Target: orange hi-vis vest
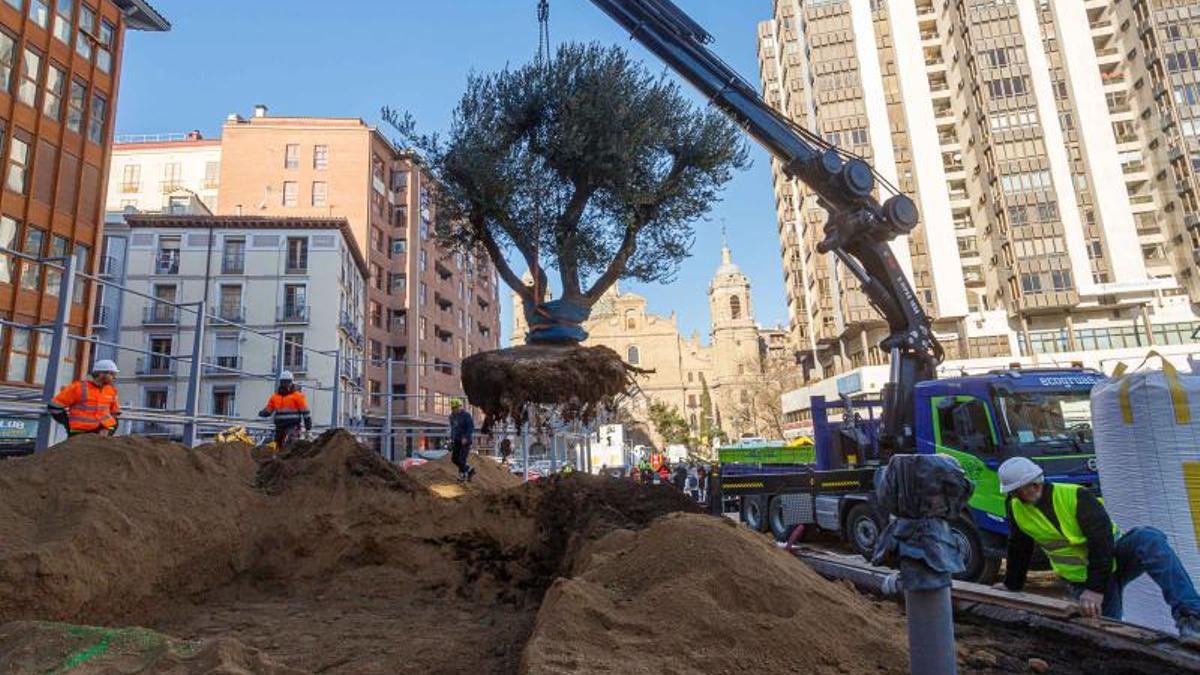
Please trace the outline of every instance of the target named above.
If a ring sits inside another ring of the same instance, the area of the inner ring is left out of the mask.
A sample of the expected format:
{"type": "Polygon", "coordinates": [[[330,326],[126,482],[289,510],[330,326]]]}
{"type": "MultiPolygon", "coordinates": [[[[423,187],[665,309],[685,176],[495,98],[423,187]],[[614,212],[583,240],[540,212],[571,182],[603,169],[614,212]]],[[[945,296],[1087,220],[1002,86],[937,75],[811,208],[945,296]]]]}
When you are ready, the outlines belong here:
{"type": "Polygon", "coordinates": [[[270,398],[265,409],[268,413],[273,413],[274,421],[277,426],[288,426],[301,423],[310,413],[306,398],[302,392],[297,390],[285,395],[281,395],[276,392],[270,398]]]}
{"type": "Polygon", "coordinates": [[[117,389],[111,385],[102,386],[86,380],[78,380],[67,386],[54,397],[49,405],[52,411],[63,410],[67,412],[69,433],[82,433],[91,432],[101,429],[115,429],[117,425],[116,416],[120,414],[120,408],[117,389]]]}

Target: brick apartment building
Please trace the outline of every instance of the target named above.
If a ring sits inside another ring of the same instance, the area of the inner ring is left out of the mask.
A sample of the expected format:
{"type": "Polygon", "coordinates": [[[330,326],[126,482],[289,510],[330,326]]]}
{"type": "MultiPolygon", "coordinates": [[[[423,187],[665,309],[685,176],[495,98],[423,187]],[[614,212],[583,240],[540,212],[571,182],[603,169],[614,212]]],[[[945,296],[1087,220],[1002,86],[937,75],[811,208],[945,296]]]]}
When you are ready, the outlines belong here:
{"type": "MultiPolygon", "coordinates": [[[[167,31],[171,25],[144,0],[3,0],[0,4],[0,158],[0,246],[39,256],[75,256],[80,270],[94,271],[102,231],[105,183],[111,145],[111,124],[117,100],[126,30],[167,31]]],[[[57,310],[60,273],[0,256],[0,316],[22,326],[49,323],[57,310]]],[[[50,341],[25,328],[7,326],[0,333],[0,379],[11,384],[39,384],[44,380],[50,341]]],[[[79,284],[72,300],[76,305],[70,316],[71,330],[79,335],[87,331],[87,309],[96,290],[89,284],[79,284]]],[[[77,368],[85,356],[77,346],[65,356],[77,368]]]]}
{"type": "MultiPolygon", "coordinates": [[[[157,196],[168,189],[194,193],[208,208],[221,215],[345,218],[369,268],[362,347],[368,356],[363,379],[367,423],[380,423],[388,385],[386,361],[393,361],[394,422],[398,425],[425,427],[445,425],[449,398],[462,394],[458,365],[467,355],[499,347],[499,304],[496,272],[487,257],[461,255],[439,248],[433,233],[432,181],[414,156],[397,148],[376,129],[357,118],[286,117],[269,115],[265,106],[257,106],[252,117],[228,116],[219,143],[193,134],[179,140],[121,144],[114,155],[113,181],[120,176],[140,176],[128,191],[110,185],[109,209],[169,210],[169,202],[157,196]],[[146,194],[155,194],[154,204],[133,203],[146,194]]],[[[310,291],[310,303],[321,303],[321,288],[310,291]]]]}

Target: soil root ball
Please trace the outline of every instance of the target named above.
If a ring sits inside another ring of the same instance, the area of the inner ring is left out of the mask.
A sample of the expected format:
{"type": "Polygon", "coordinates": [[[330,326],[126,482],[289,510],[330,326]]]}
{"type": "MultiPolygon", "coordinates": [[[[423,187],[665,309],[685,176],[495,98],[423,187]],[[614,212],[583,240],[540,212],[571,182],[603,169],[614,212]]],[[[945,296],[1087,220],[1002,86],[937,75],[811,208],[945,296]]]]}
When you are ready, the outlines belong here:
{"type": "Polygon", "coordinates": [[[636,388],[635,376],[649,372],[626,364],[616,352],[605,346],[584,347],[576,345],[524,345],[472,355],[463,361],[462,382],[469,401],[485,413],[484,430],[496,423],[511,421],[518,425],[524,425],[527,405],[535,404],[555,406],[562,420],[589,423],[601,410],[612,407],[619,396],[631,394],[636,388]]]}

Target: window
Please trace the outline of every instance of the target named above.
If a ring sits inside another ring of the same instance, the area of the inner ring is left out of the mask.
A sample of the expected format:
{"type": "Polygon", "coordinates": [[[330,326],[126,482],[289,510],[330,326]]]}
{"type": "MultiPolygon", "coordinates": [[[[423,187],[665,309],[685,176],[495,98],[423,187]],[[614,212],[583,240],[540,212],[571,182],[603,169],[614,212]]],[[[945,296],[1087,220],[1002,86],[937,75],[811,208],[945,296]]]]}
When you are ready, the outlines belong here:
{"type": "MultiPolygon", "coordinates": [[[[0,247],[9,248],[13,247],[16,239],[17,221],[11,217],[5,216],[0,216],[0,247]]],[[[0,256],[0,283],[11,283],[12,279],[12,264],[10,256],[0,256]]]]}
{"type": "Polygon", "coordinates": [[[735,296],[732,296],[729,301],[731,319],[736,320],[741,319],[741,305],[739,297],[735,296]]]}
{"type": "Polygon", "coordinates": [[[1027,82],[1025,76],[1014,76],[995,79],[987,82],[988,89],[992,98],[1004,98],[1021,95],[1027,93],[1027,82]]]}
{"type": "Polygon", "coordinates": [[[102,21],[99,34],[99,46],[97,58],[97,66],[100,71],[106,73],[110,73],[112,65],[112,54],[113,40],[115,32],[114,27],[106,21],[102,21]]]}
{"type": "Polygon", "coordinates": [[[53,32],[54,37],[59,41],[69,45],[72,31],[72,14],[75,0],[57,0],[56,5],[53,32]]]}
{"type": "Polygon", "coordinates": [[[1058,211],[1056,202],[1041,202],[1036,205],[1038,222],[1051,222],[1058,220],[1058,211]]]}
{"type": "Polygon", "coordinates": [[[327,191],[328,187],[326,182],[320,181],[314,181],[312,184],[312,194],[311,196],[312,206],[318,207],[319,206],[327,206],[327,191]]]}
{"type": "Polygon", "coordinates": [[[693,408],[697,406],[697,400],[695,394],[688,394],[688,406],[693,408]]]}
{"type": "Polygon", "coordinates": [[[168,202],[167,213],[170,214],[180,215],[188,213],[190,204],[190,197],[186,196],[170,196],[168,202]]]}
{"type": "Polygon", "coordinates": [[[5,0],[6,3],[17,10],[21,12],[24,8],[24,0],[5,0]]]}
{"type": "Polygon", "coordinates": [[[168,402],[168,391],[164,388],[148,388],[144,390],[143,399],[144,407],[148,409],[159,410],[166,410],[168,402]]]}
{"type": "Polygon", "coordinates": [[[13,192],[24,194],[26,185],[26,178],[28,169],[29,147],[27,142],[15,135],[11,140],[9,155],[9,167],[6,182],[6,187],[13,192]]]}
{"type": "Polygon", "coordinates": [[[313,154],[313,168],[317,170],[324,170],[328,168],[328,145],[323,144],[314,145],[313,154]]]}
{"type": "Polygon", "coordinates": [[[1042,293],[1042,286],[1040,274],[1020,274],[1022,292],[1029,294],[1042,293]]]}
{"type": "Polygon", "coordinates": [[[427,271],[428,263],[428,254],[426,250],[422,249],[419,254],[419,265],[420,271],[424,272],[427,271]]]}
{"type": "Polygon", "coordinates": [[[0,86],[2,86],[4,91],[11,91],[12,75],[15,64],[16,55],[15,40],[6,32],[0,31],[0,86]]]}
{"type": "Polygon", "coordinates": [[[212,415],[231,417],[236,416],[236,388],[232,386],[214,386],[212,392],[212,415]]]}
{"type": "Polygon", "coordinates": [[[243,320],[242,311],[242,300],[243,290],[241,284],[225,284],[220,286],[219,295],[218,317],[230,321],[239,322],[243,320]]]}
{"type": "Polygon", "coordinates": [[[61,117],[62,103],[66,80],[65,71],[51,62],[48,66],[45,87],[45,91],[42,108],[44,114],[57,122],[61,117]]]}
{"type": "Polygon", "coordinates": [[[214,189],[219,187],[220,161],[208,161],[205,165],[205,171],[204,188],[209,189],[214,189]]]}
{"type": "Polygon", "coordinates": [[[390,250],[393,255],[398,255],[406,253],[407,249],[407,243],[406,239],[392,239],[390,243],[390,250]]]}
{"type": "Polygon", "coordinates": [[[181,238],[177,236],[160,236],[155,265],[155,274],[166,275],[179,274],[180,250],[181,238]]]}
{"type": "Polygon", "coordinates": [[[638,347],[630,345],[627,349],[627,362],[631,365],[638,365],[640,362],[640,352],[638,347]]]}
{"type": "Polygon", "coordinates": [[[308,239],[305,237],[288,237],[287,242],[287,267],[288,273],[300,273],[307,272],[308,263],[307,254],[307,249],[308,239]]]}
{"type": "Polygon", "coordinates": [[[284,289],[284,314],[286,319],[290,320],[307,319],[306,288],[305,284],[285,284],[284,289]]]}
{"type": "Polygon", "coordinates": [[[25,381],[27,377],[29,358],[32,348],[31,332],[27,329],[21,328],[11,328],[11,335],[10,356],[8,364],[7,379],[14,381],[25,381]]]}
{"type": "Polygon", "coordinates": [[[630,309],[625,311],[625,325],[626,329],[631,330],[636,330],[636,319],[634,310],[630,309]]]}
{"type": "Polygon", "coordinates": [[[299,144],[287,144],[285,147],[285,169],[298,169],[299,165],[299,144]]]}
{"type": "Polygon", "coordinates": [[[223,244],[221,274],[244,274],[245,250],[245,237],[225,237],[223,244]]]}
{"type": "Polygon", "coordinates": [[[427,297],[427,287],[425,283],[421,281],[419,288],[419,305],[423,307],[426,303],[427,297]]]}
{"type": "MultiPolygon", "coordinates": [[[[90,247],[82,244],[76,244],[74,253],[76,261],[76,271],[85,271],[89,269],[88,265],[90,257],[90,247]]],[[[74,293],[73,302],[80,305],[83,301],[88,283],[77,280],[74,286],[74,293]]]]}
{"type": "Polygon", "coordinates": [[[1050,273],[1053,289],[1056,291],[1066,291],[1073,289],[1071,274],[1069,270],[1052,270],[1050,273]]]}
{"type": "Polygon", "coordinates": [[[372,285],[378,290],[383,290],[382,268],[377,263],[370,263],[369,269],[372,285]]]}
{"type": "Polygon", "coordinates": [[[72,80],[68,102],[67,125],[68,129],[77,133],[81,131],[86,97],[86,84],[77,80],[72,80]]]}
{"type": "Polygon", "coordinates": [[[297,206],[298,187],[298,183],[294,181],[287,181],[283,183],[282,201],[282,205],[286,207],[292,207],[297,206]]]}
{"type": "MultiPolygon", "coordinates": [[[[426,317],[419,317],[419,331],[418,335],[419,339],[426,339],[427,329],[427,321],[426,317]]],[[[425,359],[422,357],[422,368],[424,363],[425,359]]]]}
{"type": "MultiPolygon", "coordinates": [[[[47,266],[45,291],[47,295],[58,297],[63,278],[61,269],[47,266]]],[[[67,258],[70,246],[70,242],[66,237],[55,235],[51,237],[48,257],[61,258],[67,258]]],[[[77,278],[76,283],[83,283],[83,278],[77,278]]]]}
{"type": "MultiPolygon", "coordinates": [[[[236,370],[240,369],[239,358],[239,347],[240,339],[237,333],[215,335],[214,343],[214,364],[221,369],[227,368],[236,370]]],[[[229,372],[219,370],[217,372],[229,372]]]]}
{"type": "Polygon", "coordinates": [[[407,284],[407,278],[405,274],[389,274],[389,293],[400,295],[402,296],[406,294],[407,284]]]}
{"type": "MultiPolygon", "coordinates": [[[[41,257],[45,233],[36,228],[27,225],[21,251],[29,256],[41,257]]],[[[31,262],[22,262],[21,287],[27,290],[37,290],[39,286],[39,264],[31,262]]]]}
{"type": "Polygon", "coordinates": [[[88,136],[90,141],[97,144],[101,144],[103,142],[107,112],[107,101],[105,97],[99,94],[94,94],[92,100],[92,105],[91,114],[89,120],[89,131],[88,136]]]}
{"type": "Polygon", "coordinates": [[[45,0],[32,0],[30,7],[30,18],[35,24],[44,29],[49,25],[49,8],[45,0]]]}
{"type": "Polygon", "coordinates": [[[300,332],[284,333],[284,367],[291,370],[304,370],[304,333],[300,332]]]}
{"type": "Polygon", "coordinates": [[[78,25],[78,36],[76,42],[76,52],[86,60],[90,60],[92,55],[92,46],[91,41],[88,35],[95,32],[95,11],[85,5],[81,7],[78,25]]]}
{"type": "Polygon", "coordinates": [[[22,103],[31,107],[35,106],[42,59],[41,55],[31,49],[25,48],[21,71],[21,78],[17,94],[18,100],[22,103]]]}

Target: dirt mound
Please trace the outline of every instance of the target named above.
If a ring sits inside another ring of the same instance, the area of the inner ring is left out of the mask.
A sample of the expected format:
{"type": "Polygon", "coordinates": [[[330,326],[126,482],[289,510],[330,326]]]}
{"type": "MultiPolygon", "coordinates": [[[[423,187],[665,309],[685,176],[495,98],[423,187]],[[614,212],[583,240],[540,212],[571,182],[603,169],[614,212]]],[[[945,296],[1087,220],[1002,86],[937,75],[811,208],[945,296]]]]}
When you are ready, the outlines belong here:
{"type": "Polygon", "coordinates": [[[63,673],[116,675],[126,673],[170,673],[176,675],[198,675],[244,673],[268,675],[289,675],[300,671],[280,666],[259,651],[228,638],[193,642],[179,641],[149,630],[139,628],[113,629],[42,622],[14,622],[0,625],[0,673],[63,673]]]}
{"type": "Polygon", "coordinates": [[[617,397],[636,390],[636,376],[647,371],[626,364],[616,352],[605,346],[591,346],[539,344],[524,345],[472,355],[464,360],[462,366],[462,384],[469,401],[486,413],[482,429],[485,433],[493,424],[511,420],[519,427],[524,423],[529,405],[552,405],[561,420],[590,422],[599,411],[612,408],[617,397]]]}
{"type": "Polygon", "coordinates": [[[572,578],[560,578],[549,590],[538,614],[536,626],[524,653],[521,670],[527,673],[567,673],[581,670],[630,673],[739,673],[743,672],[900,673],[907,671],[904,625],[850,589],[826,581],[758,535],[725,521],[691,513],[664,516],[642,531],[617,530],[591,546],[578,558],[572,578]]]}
{"type": "Polygon", "coordinates": [[[105,622],[134,609],[148,599],[198,591],[225,580],[244,560],[241,531],[246,515],[262,498],[252,487],[254,466],[243,444],[209,445],[190,451],[172,443],[130,437],[118,441],[82,435],[57,446],[42,455],[5,461],[0,472],[0,622],[23,618],[70,620],[86,615],[89,623],[105,622]]]}
{"type": "Polygon", "coordinates": [[[487,491],[491,492],[518,487],[522,484],[522,479],[511,472],[508,468],[491,458],[473,454],[469,458],[469,464],[477,470],[470,482],[465,484],[458,481],[458,469],[452,462],[449,455],[412,467],[405,473],[419,484],[443,497],[457,497],[473,492],[487,491]]]}
{"type": "Polygon", "coordinates": [[[328,430],[313,441],[298,441],[278,456],[276,460],[263,465],[258,471],[257,486],[269,494],[278,494],[297,487],[344,492],[355,488],[382,488],[407,492],[417,489],[416,485],[400,470],[377,453],[358,442],[353,435],[343,430],[328,430]]]}

